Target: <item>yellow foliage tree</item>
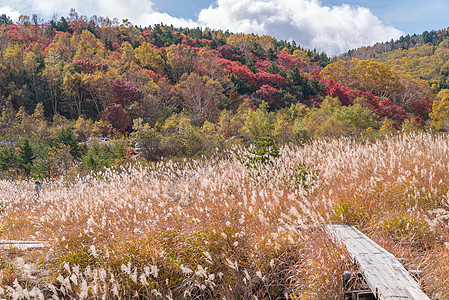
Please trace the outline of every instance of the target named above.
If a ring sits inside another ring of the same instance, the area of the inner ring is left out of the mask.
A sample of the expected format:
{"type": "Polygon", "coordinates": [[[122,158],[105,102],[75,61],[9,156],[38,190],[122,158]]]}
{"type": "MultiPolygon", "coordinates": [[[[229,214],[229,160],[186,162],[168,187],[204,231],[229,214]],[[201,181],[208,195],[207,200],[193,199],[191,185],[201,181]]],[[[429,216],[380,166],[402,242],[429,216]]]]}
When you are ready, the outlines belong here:
{"type": "Polygon", "coordinates": [[[25,51],[24,50],[24,46],[19,44],[9,43],[9,44],[4,52],[3,56],[3,60],[4,64],[8,69],[17,74],[19,74],[22,69],[23,71],[23,59],[25,51]]]}
{"type": "Polygon", "coordinates": [[[53,40],[48,46],[45,51],[49,54],[51,50],[58,54],[61,59],[65,62],[67,62],[71,61],[74,54],[75,50],[71,42],[69,35],[63,34],[57,34],[53,39],[53,40]]]}
{"type": "Polygon", "coordinates": [[[256,111],[249,110],[245,117],[244,126],[244,130],[246,131],[246,135],[253,141],[257,140],[260,137],[265,137],[269,136],[273,129],[273,113],[267,111],[268,106],[266,102],[262,102],[259,107],[256,111]]]}
{"type": "Polygon", "coordinates": [[[46,123],[45,116],[44,107],[41,101],[36,106],[34,112],[31,116],[31,121],[33,125],[34,129],[34,130],[33,134],[35,138],[39,143],[44,141],[48,136],[49,135],[47,121],[46,123]]]}
{"type": "Polygon", "coordinates": [[[87,141],[91,135],[93,130],[93,125],[94,127],[93,121],[89,119],[85,120],[83,116],[80,116],[77,120],[74,127],[74,132],[77,136],[78,140],[85,141],[87,141]]]}
{"type": "Polygon", "coordinates": [[[402,133],[409,133],[416,132],[419,128],[419,124],[418,126],[417,122],[412,119],[405,119],[403,123],[402,123],[400,128],[402,133]]]}
{"type": "Polygon", "coordinates": [[[180,45],[172,45],[166,49],[167,63],[170,69],[170,76],[174,82],[178,82],[183,74],[189,74],[194,70],[193,59],[195,55],[194,51],[190,47],[179,44],[180,45]]]}
{"type": "Polygon", "coordinates": [[[74,34],[71,40],[72,44],[77,44],[74,59],[85,59],[94,60],[100,62],[104,60],[105,56],[105,49],[102,43],[90,32],[86,30],[83,30],[80,36],[74,34]]]}
{"type": "Polygon", "coordinates": [[[431,119],[431,128],[434,130],[440,130],[449,124],[449,89],[444,89],[439,92],[437,96],[438,100],[433,102],[432,111],[429,115],[431,119]]]}
{"type": "Polygon", "coordinates": [[[305,62],[310,63],[310,59],[306,52],[298,49],[293,51],[292,57],[301,59],[301,60],[305,62]]]}
{"type": "Polygon", "coordinates": [[[398,98],[404,92],[404,88],[401,83],[400,76],[388,66],[381,63],[364,60],[353,59],[349,61],[339,60],[327,66],[320,72],[324,79],[332,79],[342,85],[369,92],[378,97],[385,97],[394,100],[398,98]]]}
{"type": "Polygon", "coordinates": [[[283,143],[292,142],[294,139],[293,123],[291,117],[283,112],[279,112],[276,117],[276,122],[274,126],[274,136],[276,140],[283,143]]]}
{"type": "Polygon", "coordinates": [[[60,59],[59,55],[55,50],[51,49],[48,56],[45,60],[46,65],[44,70],[43,70],[42,74],[46,81],[49,87],[49,91],[50,93],[53,112],[55,114],[58,110],[58,94],[59,90],[58,89],[62,81],[61,74],[60,59]]]}
{"type": "Polygon", "coordinates": [[[107,72],[97,71],[91,74],[89,73],[81,73],[81,86],[89,93],[90,99],[95,105],[98,115],[106,107],[111,103],[112,95],[112,81],[118,77],[114,69],[109,69],[107,72]]]}
{"type": "Polygon", "coordinates": [[[394,126],[392,121],[386,117],[385,118],[380,129],[379,128],[379,133],[385,135],[394,133],[396,130],[394,126]]]}
{"type": "Polygon", "coordinates": [[[165,62],[158,50],[154,48],[149,44],[145,42],[135,50],[135,56],[139,63],[142,68],[151,69],[160,74],[164,73],[165,62]]]}

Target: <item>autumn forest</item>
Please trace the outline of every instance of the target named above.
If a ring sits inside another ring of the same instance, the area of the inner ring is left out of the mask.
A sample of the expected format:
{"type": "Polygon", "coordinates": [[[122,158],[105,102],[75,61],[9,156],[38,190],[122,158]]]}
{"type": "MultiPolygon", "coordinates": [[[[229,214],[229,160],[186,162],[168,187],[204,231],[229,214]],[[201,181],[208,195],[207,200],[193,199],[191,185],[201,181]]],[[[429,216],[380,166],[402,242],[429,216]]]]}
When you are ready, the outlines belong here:
{"type": "MultiPolygon", "coordinates": [[[[215,149],[225,149],[231,144],[248,144],[260,137],[271,136],[278,144],[299,143],[321,136],[374,136],[379,132],[422,129],[440,130],[445,124],[445,110],[441,106],[431,114],[434,100],[444,98],[449,54],[447,32],[437,33],[431,36],[406,37],[407,44],[396,51],[393,44],[351,51],[347,55],[331,59],[324,53],[302,48],[294,42],[278,41],[273,37],[200,29],[176,28],[162,24],[143,28],[135,26],[126,20],[120,21],[95,16],[88,18],[73,11],[69,16],[45,23],[36,16],[22,16],[15,24],[4,14],[0,19],[0,81],[2,156],[1,169],[30,174],[29,166],[43,161],[82,160],[92,168],[111,165],[95,147],[77,147],[100,137],[121,140],[120,147],[109,147],[114,160],[128,158],[136,144],[145,160],[157,160],[161,157],[192,157],[210,153],[215,149]],[[33,148],[33,160],[13,156],[8,148],[24,144],[25,139],[33,148]],[[398,63],[401,56],[414,56],[407,64],[398,63]],[[385,50],[376,56],[363,54],[377,51],[376,47],[385,50]],[[232,143],[224,143],[232,138],[232,143]]],[[[49,177],[54,166],[48,166],[47,170],[35,172],[34,177],[49,177]]]]}

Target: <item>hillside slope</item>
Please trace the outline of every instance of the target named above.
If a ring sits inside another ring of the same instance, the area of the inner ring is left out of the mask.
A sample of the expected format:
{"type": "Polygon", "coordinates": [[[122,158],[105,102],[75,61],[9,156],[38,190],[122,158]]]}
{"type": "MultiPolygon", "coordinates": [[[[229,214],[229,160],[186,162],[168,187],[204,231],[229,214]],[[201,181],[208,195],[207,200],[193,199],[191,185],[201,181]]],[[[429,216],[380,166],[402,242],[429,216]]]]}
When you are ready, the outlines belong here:
{"type": "MultiPolygon", "coordinates": [[[[42,23],[36,18],[22,17],[16,25],[7,16],[0,16],[0,166],[5,176],[47,178],[66,173],[80,163],[93,170],[125,163],[138,151],[147,160],[178,157],[192,157],[210,154],[217,150],[229,149],[233,144],[248,145],[268,136],[278,144],[301,143],[319,137],[349,137],[370,139],[397,131],[412,131],[428,127],[429,114],[436,96],[426,81],[398,71],[386,64],[364,60],[330,60],[325,53],[303,49],[294,42],[280,41],[273,37],[234,33],[197,28],[193,29],[159,25],[143,28],[134,26],[125,19],[122,23],[102,17],[63,18],[42,23]],[[107,145],[98,145],[105,137],[116,141],[107,145]]],[[[447,115],[443,108],[434,128],[438,130],[445,125],[447,115]]]]}
{"type": "Polygon", "coordinates": [[[404,74],[409,74],[418,79],[423,79],[429,82],[435,92],[449,87],[447,83],[447,78],[449,74],[449,28],[448,30],[430,31],[425,31],[422,35],[404,36],[397,40],[386,43],[379,43],[371,47],[364,47],[350,51],[341,57],[344,59],[355,58],[385,63],[397,71],[404,74]]]}
{"type": "Polygon", "coordinates": [[[263,100],[269,100],[274,109],[296,102],[307,102],[321,90],[317,83],[310,85],[306,74],[310,68],[319,69],[328,63],[328,56],[311,51],[304,51],[293,43],[278,40],[269,36],[234,34],[228,32],[170,27],[158,25],[147,28],[137,28],[126,20],[121,24],[106,18],[95,17],[90,19],[71,19],[62,18],[57,22],[38,24],[26,19],[15,25],[6,18],[0,20],[0,67],[1,71],[0,80],[2,103],[8,101],[17,110],[22,105],[27,112],[33,112],[38,102],[42,102],[48,116],[60,114],[70,118],[77,118],[82,115],[97,120],[107,107],[114,103],[118,103],[129,112],[129,105],[136,103],[141,106],[156,106],[158,110],[172,106],[177,110],[186,109],[201,119],[215,120],[218,110],[229,107],[231,95],[251,96],[256,104],[263,100]],[[198,95],[204,103],[199,105],[183,91],[199,86],[205,89],[203,95],[198,95]],[[291,72],[297,72],[297,82],[289,80],[291,72]]]}

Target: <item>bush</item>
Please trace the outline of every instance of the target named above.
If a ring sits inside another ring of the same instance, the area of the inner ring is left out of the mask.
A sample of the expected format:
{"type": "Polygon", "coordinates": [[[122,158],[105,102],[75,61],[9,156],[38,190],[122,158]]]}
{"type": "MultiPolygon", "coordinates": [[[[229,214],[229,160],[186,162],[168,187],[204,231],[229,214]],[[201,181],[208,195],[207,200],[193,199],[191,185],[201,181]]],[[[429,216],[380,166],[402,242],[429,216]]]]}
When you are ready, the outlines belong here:
{"type": "Polygon", "coordinates": [[[310,170],[309,166],[305,163],[304,162],[302,163],[298,163],[296,167],[291,169],[290,181],[296,189],[300,188],[305,189],[307,189],[314,185],[318,179],[318,171],[316,170],[310,170]]]}
{"type": "Polygon", "coordinates": [[[75,135],[73,131],[70,127],[67,127],[62,129],[58,132],[57,136],[53,142],[53,146],[55,146],[59,143],[60,143],[69,147],[70,149],[70,153],[72,157],[76,159],[81,157],[83,153],[83,149],[78,145],[78,142],[75,135]]]}
{"type": "Polygon", "coordinates": [[[239,156],[238,160],[245,165],[249,169],[273,164],[273,160],[280,157],[279,148],[275,144],[272,137],[260,137],[255,141],[254,145],[247,150],[248,153],[243,157],[239,156]]]}
{"type": "Polygon", "coordinates": [[[16,169],[18,166],[18,157],[16,156],[12,147],[1,147],[0,150],[0,169],[3,171],[8,171],[12,169],[16,169]]]}
{"type": "Polygon", "coordinates": [[[25,139],[23,143],[19,146],[18,156],[19,164],[19,168],[23,170],[24,171],[26,176],[30,175],[31,169],[33,165],[33,162],[36,158],[35,154],[34,156],[34,151],[28,139],[25,139]]]}
{"type": "Polygon", "coordinates": [[[97,145],[93,145],[81,159],[81,161],[85,166],[91,170],[96,171],[114,166],[116,159],[124,156],[119,147],[111,146],[104,145],[104,146],[97,145]]]}

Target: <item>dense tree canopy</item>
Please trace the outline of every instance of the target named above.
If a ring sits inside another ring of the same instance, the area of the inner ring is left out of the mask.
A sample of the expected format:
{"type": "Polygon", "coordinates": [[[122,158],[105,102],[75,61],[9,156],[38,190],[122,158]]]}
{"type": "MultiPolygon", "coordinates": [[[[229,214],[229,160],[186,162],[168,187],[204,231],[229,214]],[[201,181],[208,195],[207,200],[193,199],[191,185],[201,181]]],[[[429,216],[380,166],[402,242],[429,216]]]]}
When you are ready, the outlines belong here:
{"type": "MultiPolygon", "coordinates": [[[[110,159],[100,158],[102,146],[92,151],[92,141],[97,137],[125,137],[129,146],[132,139],[146,147],[147,158],[155,159],[159,155],[189,155],[232,145],[226,140],[238,136],[243,143],[257,140],[257,135],[272,135],[276,142],[299,142],[321,135],[335,136],[368,133],[388,123],[390,128],[399,129],[404,126],[425,127],[433,105],[432,128],[443,128],[445,124],[445,96],[434,103],[438,89],[429,85],[429,77],[418,78],[415,71],[409,73],[383,58],[383,62],[358,59],[335,58],[330,60],[325,53],[303,49],[294,42],[278,41],[274,37],[251,34],[241,34],[197,28],[193,29],[161,25],[143,28],[134,26],[127,20],[120,22],[108,18],[76,16],[73,12],[67,17],[45,23],[31,22],[24,16],[16,25],[6,16],[0,16],[0,140],[11,141],[0,147],[24,145],[27,138],[35,156],[33,164],[50,165],[59,161],[81,160],[97,168],[101,161],[111,163],[110,159]],[[73,152],[73,146],[63,142],[54,142],[58,133],[69,128],[74,132],[77,142],[90,146],[73,152]],[[146,141],[145,134],[150,135],[151,142],[146,141]]],[[[447,44],[444,36],[435,50],[425,45],[408,50],[419,54],[408,54],[409,64],[417,56],[426,54],[445,59],[447,44]]],[[[11,149],[1,153],[2,168],[19,163],[11,158],[11,149]]],[[[438,63],[438,72],[446,76],[449,72],[448,62],[438,63]]],[[[122,149],[118,149],[114,155],[123,157],[122,149]]],[[[46,174],[56,174],[47,166],[46,174]]],[[[349,53],[356,58],[358,51],[349,53]]],[[[26,167],[27,174],[35,171],[26,167]]],[[[30,161],[20,166],[28,166],[30,161]]]]}

